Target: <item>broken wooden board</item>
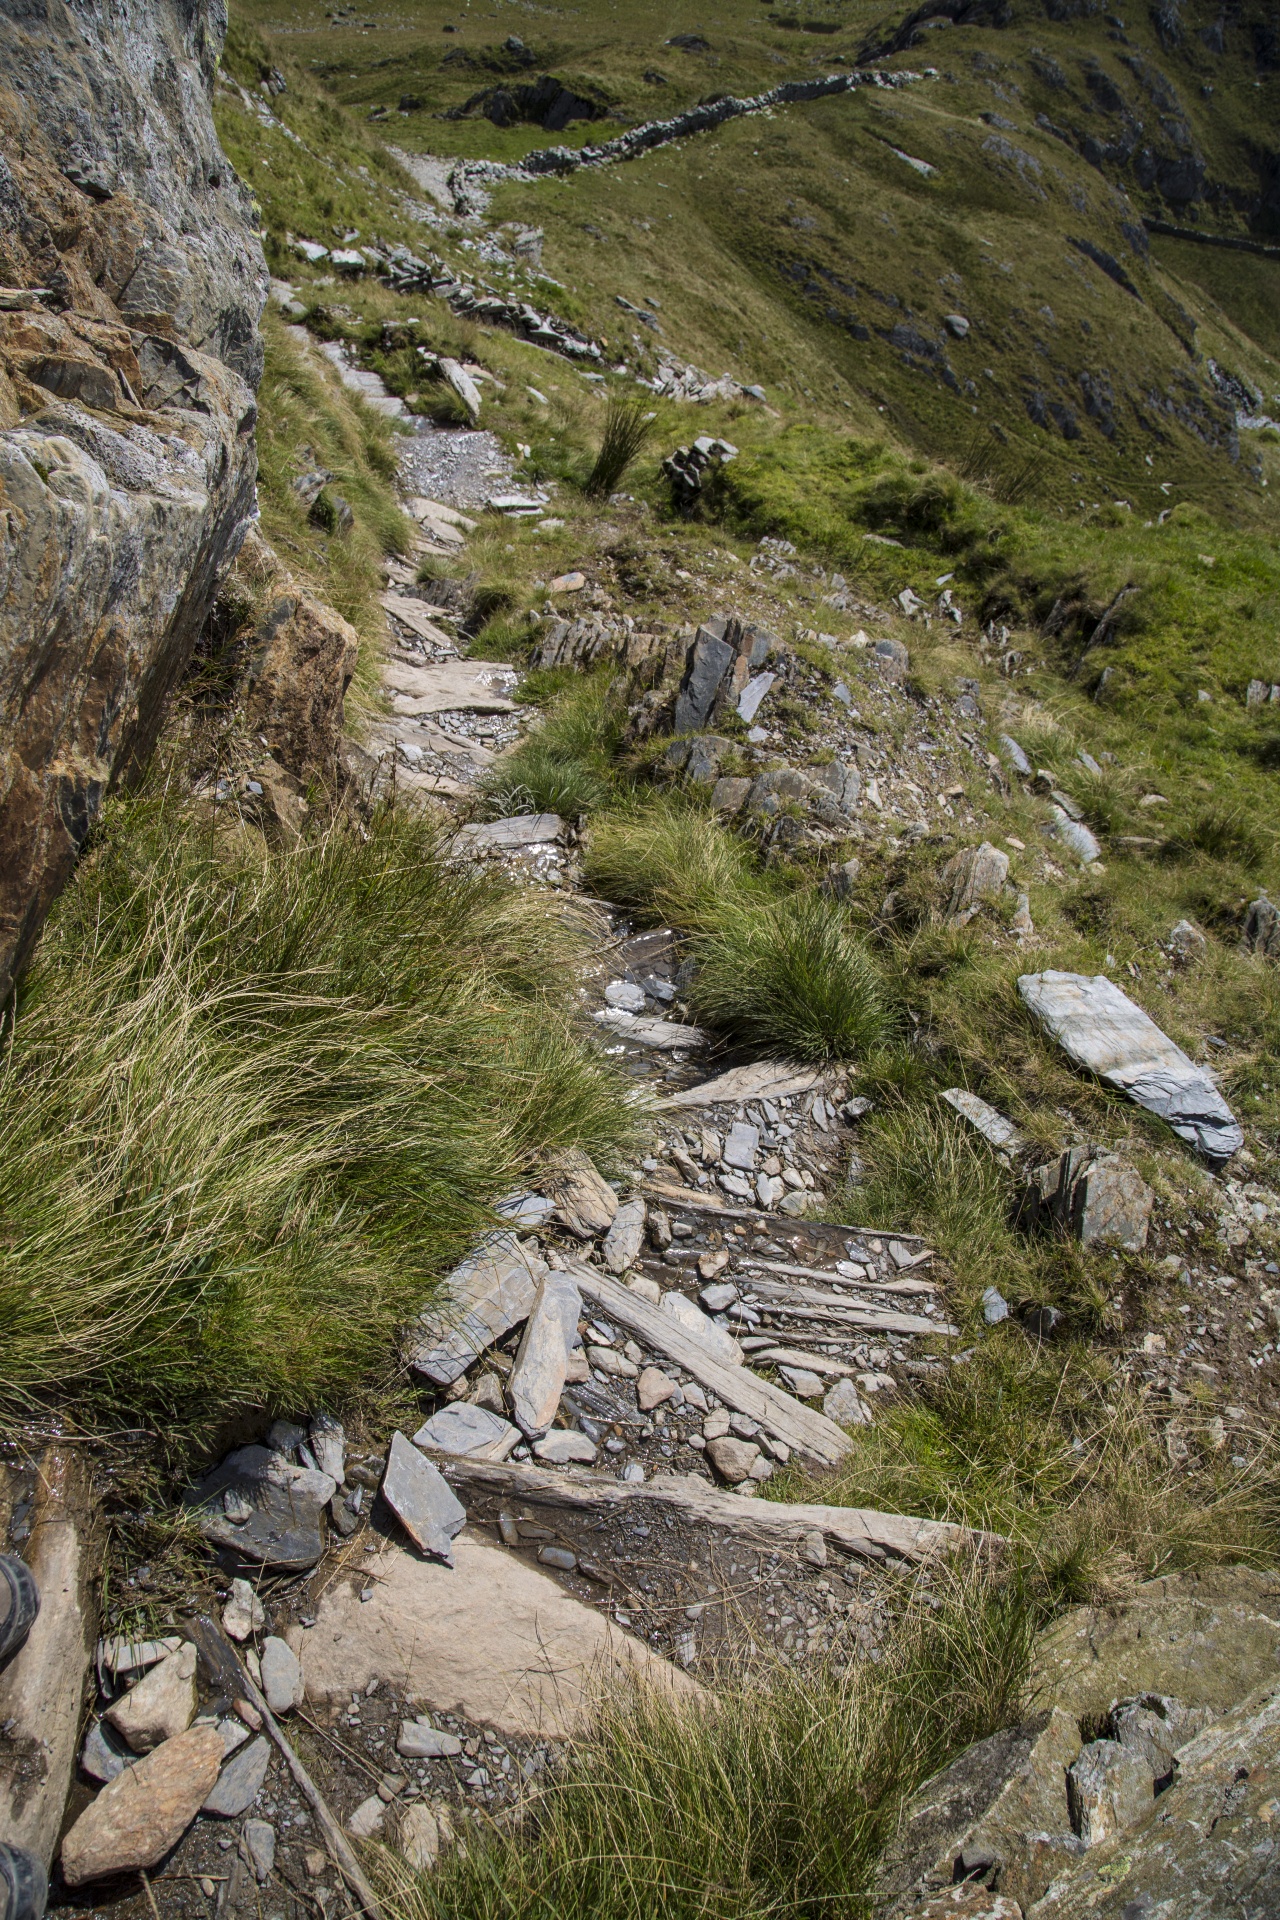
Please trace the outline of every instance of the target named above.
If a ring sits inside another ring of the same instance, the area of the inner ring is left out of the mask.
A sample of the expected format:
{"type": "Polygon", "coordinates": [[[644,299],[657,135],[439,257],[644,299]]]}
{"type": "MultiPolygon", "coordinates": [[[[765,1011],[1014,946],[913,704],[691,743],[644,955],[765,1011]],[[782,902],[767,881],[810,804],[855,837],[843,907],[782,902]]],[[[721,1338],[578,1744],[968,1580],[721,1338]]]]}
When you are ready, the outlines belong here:
{"type": "Polygon", "coordinates": [[[947,1523],[867,1509],[774,1502],[761,1497],[722,1491],[696,1475],[660,1475],[642,1483],[627,1483],[588,1469],[568,1468],[556,1470],[463,1457],[440,1463],[446,1478],[470,1499],[483,1493],[520,1501],[534,1508],[586,1512],[656,1501],[700,1524],[729,1530],[744,1543],[771,1551],[796,1546],[807,1535],[819,1530],[831,1544],[853,1554],[874,1559],[889,1555],[916,1562],[965,1546],[994,1546],[1000,1538],[947,1523]]]}
{"type": "Polygon", "coordinates": [[[743,1367],[721,1364],[708,1357],[704,1344],[674,1317],[586,1263],[565,1262],[585,1299],[592,1301],[651,1348],[681,1366],[702,1385],[711,1388],[728,1407],[747,1415],[795,1450],[826,1465],[835,1465],[851,1448],[850,1438],[839,1425],[743,1367]]]}

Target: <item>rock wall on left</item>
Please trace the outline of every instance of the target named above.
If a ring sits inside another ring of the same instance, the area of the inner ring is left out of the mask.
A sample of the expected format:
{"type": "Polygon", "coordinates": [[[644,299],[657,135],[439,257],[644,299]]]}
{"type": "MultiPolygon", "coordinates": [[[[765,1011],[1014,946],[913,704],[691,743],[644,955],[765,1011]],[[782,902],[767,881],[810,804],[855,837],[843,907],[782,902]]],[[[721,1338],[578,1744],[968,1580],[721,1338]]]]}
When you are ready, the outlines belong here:
{"type": "Polygon", "coordinates": [[[111,787],[143,765],[218,584],[256,513],[255,393],[263,362],[258,325],[268,283],[254,205],[219,147],[210,111],[213,78],[227,28],[223,0],[117,0],[109,7],[56,0],[0,0],[0,1000],[7,994],[111,787]]]}

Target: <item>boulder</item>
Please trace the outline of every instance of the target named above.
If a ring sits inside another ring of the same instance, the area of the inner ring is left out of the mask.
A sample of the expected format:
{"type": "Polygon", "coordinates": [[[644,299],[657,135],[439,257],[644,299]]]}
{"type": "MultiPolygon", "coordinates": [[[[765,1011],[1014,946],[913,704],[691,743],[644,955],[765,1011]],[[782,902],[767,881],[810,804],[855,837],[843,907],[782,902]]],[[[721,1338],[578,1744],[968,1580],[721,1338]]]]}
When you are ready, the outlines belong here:
{"type": "Polygon", "coordinates": [[[1275,1839],[1276,1779],[1280,1769],[1280,1699],[1273,1673],[1265,1688],[1179,1749],[1176,1781],[1152,1803],[1139,1821],[1089,1849],[1070,1871],[1063,1872],[1030,1911],[1028,1920],[1218,1920],[1280,1913],[1280,1850],[1275,1839]]]}
{"type": "Polygon", "coordinates": [[[1111,1738],[1138,1755],[1158,1791],[1172,1780],[1177,1750],[1209,1725],[1214,1716],[1209,1708],[1193,1708],[1170,1696],[1150,1693],[1114,1703],[1109,1719],[1111,1738]]]}
{"type": "Polygon", "coordinates": [[[122,1735],[135,1753],[145,1754],[190,1727],[196,1708],[196,1648],[187,1643],[149,1670],[132,1688],[108,1708],[104,1718],[122,1735]]]}
{"type": "Polygon", "coordinates": [[[683,677],[676,698],[673,730],[678,734],[694,732],[706,725],[723,680],[733,661],[734,649],[724,636],[729,622],[718,615],[698,630],[689,652],[683,677]]]}
{"type": "Polygon", "coordinates": [[[1020,977],[1017,990],[1031,1014],[1072,1060],[1168,1123],[1175,1133],[1215,1165],[1222,1165],[1243,1145],[1243,1134],[1208,1069],[1194,1063],[1107,977],[1047,971],[1020,977]]]}
{"type": "Polygon", "coordinates": [[[569,1352],[577,1340],[577,1324],[582,1308],[581,1295],[570,1276],[560,1270],[546,1273],[538,1287],[507,1384],[508,1395],[515,1422],[528,1439],[545,1435],[555,1416],[564,1386],[569,1352]]]}
{"type": "Polygon", "coordinates": [[[1273,1679],[1280,1661],[1280,1599],[1274,1578],[1240,1567],[1164,1576],[1143,1585],[1121,1604],[1078,1607],[1059,1619],[1039,1641],[1031,1680],[1032,1697],[1060,1704],[1081,1719],[1102,1719],[1116,1702],[1144,1695],[1167,1695],[1192,1708],[1207,1707],[1220,1714],[1273,1679]]]}
{"type": "Polygon", "coordinates": [[[247,591],[262,608],[252,631],[249,673],[245,696],[245,725],[255,736],[264,736],[274,761],[298,782],[317,780],[330,787],[338,778],[343,732],[344,700],[358,661],[360,637],[343,617],[312,595],[288,571],[255,529],[246,541],[222,598],[227,601],[235,591],[247,591]]]}
{"type": "Polygon", "coordinates": [[[1058,1868],[1080,1850],[1070,1829],[1066,1774],[1081,1749],[1079,1729],[1072,1715],[1056,1708],[970,1746],[949,1766],[918,1789],[902,1810],[896,1837],[889,1843],[876,1872],[874,1907],[877,1920],[902,1920],[958,1880],[979,1874],[999,1892],[1025,1907],[1045,1891],[1058,1868]]]}
{"type": "Polygon", "coordinates": [[[715,781],[710,802],[712,811],[735,814],[740,811],[747,798],[752,786],[750,778],[743,776],[722,776],[715,781]]]}
{"type": "Polygon", "coordinates": [[[519,1242],[513,1234],[498,1233],[450,1274],[443,1285],[444,1305],[426,1309],[411,1328],[408,1345],[410,1366],[438,1387],[449,1386],[464,1374],[479,1355],[527,1317],[538,1284],[547,1269],[533,1245],[519,1242]]]}
{"type": "Polygon", "coordinates": [[[544,1183],[547,1193],[555,1202],[557,1216],[565,1227],[578,1238],[586,1240],[605,1234],[611,1226],[619,1210],[618,1196],[599,1173],[586,1153],[579,1149],[571,1149],[561,1155],[549,1169],[544,1183]]]}
{"type": "Polygon", "coordinates": [[[1021,1218],[1029,1227],[1055,1225],[1073,1234],[1084,1245],[1101,1244],[1139,1252],[1146,1244],[1154,1193],[1136,1170],[1118,1155],[1102,1153],[1095,1147],[1077,1147],[1066,1150],[1058,1160],[1035,1169],[1029,1178],[1022,1203],[1021,1218]]]}
{"type": "Polygon", "coordinates": [[[227,23],[225,9],[209,0],[155,0],[154,6],[92,15],[87,36],[65,34],[42,7],[8,8],[0,41],[0,149],[6,158],[1,276],[7,289],[51,289],[0,313],[0,489],[6,503],[0,531],[0,779],[4,856],[0,863],[0,1002],[4,1001],[114,782],[146,765],[173,690],[203,631],[218,581],[255,515],[254,395],[264,356],[258,322],[269,285],[256,212],[219,146],[210,106],[227,23]]]}
{"type": "Polygon", "coordinates": [[[107,1784],[76,1821],[61,1843],[62,1876],[72,1888],[109,1875],[153,1867],[181,1838],[216,1783],[223,1756],[222,1740],[214,1723],[204,1721],[169,1739],[107,1784]]]}
{"type": "Polygon", "coordinates": [[[598,1685],[612,1678],[640,1677],[679,1697],[700,1698],[697,1684],[558,1585],[552,1576],[469,1530],[458,1538],[453,1570],[420,1559],[392,1541],[383,1541],[355,1575],[342,1575],[323,1593],[316,1607],[316,1624],[302,1632],[301,1655],[309,1699],[345,1702],[375,1679],[393,1684],[398,1694],[431,1713],[458,1713],[470,1721],[517,1738],[563,1737],[588,1726],[598,1685]],[[359,1595],[369,1574],[375,1575],[373,1596],[363,1604],[359,1595]]]}
{"type": "Polygon", "coordinates": [[[453,1565],[453,1540],[466,1522],[466,1513],[437,1469],[400,1432],[393,1435],[381,1489],[383,1496],[413,1541],[425,1553],[453,1565]]]}
{"type": "Polygon", "coordinates": [[[707,1441],[706,1453],[719,1476],[732,1485],[738,1485],[752,1477],[752,1470],[761,1456],[761,1449],[752,1442],[725,1436],[707,1441]]]}

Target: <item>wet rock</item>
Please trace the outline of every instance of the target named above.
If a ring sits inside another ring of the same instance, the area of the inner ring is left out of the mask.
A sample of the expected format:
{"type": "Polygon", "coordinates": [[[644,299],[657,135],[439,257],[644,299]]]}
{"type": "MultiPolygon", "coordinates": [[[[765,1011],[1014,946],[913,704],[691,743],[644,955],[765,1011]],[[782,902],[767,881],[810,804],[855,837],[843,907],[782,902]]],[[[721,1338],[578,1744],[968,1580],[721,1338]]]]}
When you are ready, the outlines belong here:
{"type": "Polygon", "coordinates": [[[622,1274],[637,1260],[643,1247],[646,1213],[644,1200],[635,1199],[620,1206],[602,1244],[602,1253],[607,1267],[615,1274],[622,1274]]]}
{"type": "Polygon", "coordinates": [[[759,1447],[753,1443],[725,1436],[708,1441],[706,1448],[707,1456],[721,1478],[733,1486],[739,1484],[751,1477],[753,1468],[761,1456],[759,1447]]]}
{"type": "Polygon", "coordinates": [[[1022,1201],[1021,1218],[1029,1227],[1057,1225],[1087,1245],[1112,1245],[1136,1252],[1145,1247],[1154,1195],[1135,1168],[1116,1155],[1105,1154],[1092,1147],[1075,1147],[1064,1152],[1058,1160],[1033,1170],[1022,1201]]]}
{"type": "Polygon", "coordinates": [[[582,1309],[581,1295],[568,1273],[552,1271],[543,1276],[534,1299],[508,1383],[508,1393],[514,1419],[526,1437],[533,1438],[545,1433],[553,1421],[564,1386],[569,1350],[577,1342],[577,1325],[582,1309]]]}
{"type": "Polygon", "coordinates": [[[186,1643],[145,1674],[134,1687],[108,1708],[104,1718],[122,1735],[135,1753],[144,1754],[190,1727],[196,1708],[196,1649],[186,1643]]]}
{"type": "Polygon", "coordinates": [[[262,1690],[272,1712],[278,1716],[289,1713],[302,1704],[305,1697],[301,1667],[296,1655],[283,1639],[269,1635],[264,1641],[260,1657],[262,1690]]]}
{"type": "Polygon", "coordinates": [[[954,1882],[978,1873],[997,1879],[1001,1893],[1027,1907],[1045,1891],[1058,1867],[1078,1849],[1070,1830],[1065,1773],[1081,1749],[1078,1726],[1070,1715],[1056,1708],[968,1747],[952,1764],[923,1785],[903,1807],[897,1835],[886,1850],[877,1872],[874,1909],[879,1920],[902,1920],[954,1882]],[[1047,1838],[1061,1843],[1047,1848],[1036,1843],[1047,1838]]]}
{"type": "Polygon", "coordinates": [[[442,1451],[451,1455],[476,1457],[498,1461],[505,1459],[520,1438],[519,1430],[509,1421],[483,1406],[463,1401],[445,1407],[428,1419],[412,1438],[415,1446],[442,1451]]]}
{"type": "Polygon", "coordinates": [[[226,1761],[213,1789],[202,1804],[202,1812],[226,1818],[240,1817],[252,1806],[265,1781],[272,1751],[270,1742],[264,1736],[259,1736],[226,1761]]]}
{"type": "Polygon", "coordinates": [[[1031,1013],[1077,1066],[1084,1068],[1164,1120],[1214,1165],[1224,1163],[1243,1145],[1243,1133],[1206,1068],[1195,1065],[1109,978],[1053,971],[1020,977],[1017,990],[1031,1013]]]}
{"type": "Polygon", "coordinates": [[[557,1215],[565,1227],[579,1238],[586,1240],[605,1234],[612,1225],[619,1210],[617,1195],[603,1179],[587,1155],[579,1149],[571,1149],[560,1156],[548,1173],[545,1183],[547,1193],[555,1201],[557,1215]]]}
{"type": "Polygon", "coordinates": [[[964,850],[951,858],[943,868],[942,881],[948,891],[943,912],[952,923],[963,922],[973,917],[982,903],[999,899],[1008,878],[1009,860],[1007,855],[986,841],[978,847],[964,850]]]}
{"type": "Polygon", "coordinates": [[[466,1512],[436,1468],[399,1432],[392,1439],[381,1492],[413,1541],[425,1553],[453,1565],[453,1541],[466,1522],[466,1512]]]}
{"type": "Polygon", "coordinates": [[[248,1820],[243,1830],[241,1840],[241,1851],[259,1884],[264,1886],[270,1878],[275,1865],[276,1841],[275,1829],[269,1822],[262,1820],[248,1820]]]}
{"type": "Polygon", "coordinates": [[[231,1596],[222,1613],[222,1628],[233,1641],[243,1642],[266,1625],[265,1611],[250,1582],[244,1579],[234,1579],[231,1585],[231,1596]]]}
{"type": "Polygon", "coordinates": [[[420,1716],[417,1720],[402,1722],[396,1744],[398,1754],[408,1758],[454,1758],[462,1752],[463,1743],[458,1737],[448,1732],[435,1729],[428,1717],[420,1716]]]}
{"type": "Polygon", "coordinates": [[[1067,1770],[1067,1792],[1073,1828],[1086,1845],[1093,1846],[1134,1825],[1153,1802],[1153,1781],[1140,1755],[1114,1741],[1102,1739],[1085,1746],[1067,1770]]]}
{"type": "Polygon", "coordinates": [[[186,1503],[197,1510],[201,1531],[216,1544],[231,1549],[242,1559],[284,1570],[303,1570],[315,1564],[324,1550],[323,1509],[336,1490],[330,1477],[292,1464],[272,1449],[256,1445],[238,1449],[200,1483],[186,1503]]]}
{"type": "Polygon", "coordinates": [[[1057,1701],[1081,1718],[1107,1716],[1114,1702],[1158,1694],[1180,1700],[1186,1706],[1223,1712],[1273,1680],[1280,1662],[1280,1602],[1274,1578],[1240,1567],[1164,1576],[1141,1587],[1121,1605],[1075,1608],[1054,1624],[1038,1643],[1031,1684],[1034,1698],[1057,1701]]]}
{"type": "Polygon", "coordinates": [[[223,1756],[222,1742],[215,1726],[204,1722],[172,1737],[107,1784],[76,1821],[62,1842],[61,1861],[64,1880],[73,1887],[113,1874],[152,1867],[167,1854],[185,1832],[217,1780],[223,1756]]]}
{"type": "Polygon", "coordinates": [[[445,1282],[446,1306],[440,1311],[428,1309],[414,1325],[409,1340],[409,1364],[436,1386],[448,1386],[465,1373],[479,1355],[527,1317],[538,1284],[547,1269],[534,1247],[520,1243],[512,1234],[500,1233],[453,1271],[445,1282]]]}

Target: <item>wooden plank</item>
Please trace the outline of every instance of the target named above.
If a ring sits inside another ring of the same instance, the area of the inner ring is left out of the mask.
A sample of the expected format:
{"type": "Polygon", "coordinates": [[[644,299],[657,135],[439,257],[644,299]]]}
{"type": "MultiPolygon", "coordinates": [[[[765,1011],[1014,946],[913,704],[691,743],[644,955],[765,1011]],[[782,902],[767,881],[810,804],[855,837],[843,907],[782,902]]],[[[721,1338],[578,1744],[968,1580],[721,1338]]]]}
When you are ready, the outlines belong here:
{"type": "Polygon", "coordinates": [[[818,1530],[834,1546],[873,1560],[889,1555],[918,1562],[961,1546],[994,1545],[1000,1538],[947,1523],[873,1510],[812,1504],[787,1504],[760,1497],[721,1491],[697,1475],[660,1475],[642,1483],[626,1483],[592,1470],[579,1468],[549,1469],[465,1458],[439,1458],[440,1470],[460,1494],[487,1494],[523,1502],[533,1508],[595,1514],[655,1501],[698,1523],[727,1530],[744,1543],[770,1550],[794,1546],[806,1535],[818,1530]]]}
{"type": "Polygon", "coordinates": [[[746,1367],[721,1364],[710,1357],[704,1345],[676,1319],[595,1268],[568,1260],[565,1265],[585,1296],[656,1351],[680,1365],[730,1407],[749,1416],[790,1447],[826,1465],[834,1465],[850,1450],[850,1438],[838,1425],[769,1382],[761,1380],[746,1367]]]}

